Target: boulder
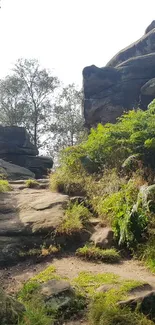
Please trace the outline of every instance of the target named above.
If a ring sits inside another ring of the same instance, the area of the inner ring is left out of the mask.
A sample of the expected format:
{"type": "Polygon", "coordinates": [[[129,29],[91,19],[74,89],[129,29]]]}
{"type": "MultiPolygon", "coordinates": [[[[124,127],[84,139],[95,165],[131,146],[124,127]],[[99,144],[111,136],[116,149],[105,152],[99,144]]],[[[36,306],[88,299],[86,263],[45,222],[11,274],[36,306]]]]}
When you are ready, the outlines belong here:
{"type": "Polygon", "coordinates": [[[45,303],[46,304],[54,306],[58,309],[69,307],[69,306],[74,298],[75,294],[69,282],[63,280],[59,280],[53,279],[41,285],[40,292],[44,299],[45,303]]]}
{"type": "Polygon", "coordinates": [[[95,228],[95,232],[92,235],[90,239],[95,245],[95,246],[99,247],[103,249],[106,249],[112,247],[114,243],[114,234],[111,228],[107,227],[102,227],[98,226],[95,228]]]}
{"type": "Polygon", "coordinates": [[[34,145],[30,142],[30,140],[29,136],[24,127],[10,126],[6,126],[4,127],[0,125],[0,157],[4,159],[5,154],[9,154],[12,153],[17,155],[20,154],[37,155],[38,151],[34,145]]]}
{"type": "Polygon", "coordinates": [[[18,323],[18,318],[24,313],[25,309],[23,305],[22,304],[11,297],[5,294],[3,290],[0,287],[0,324],[3,325],[14,325],[18,323]]]}
{"type": "MultiPolygon", "coordinates": [[[[0,193],[0,266],[16,263],[21,259],[22,253],[26,253],[29,249],[36,248],[40,248],[44,242],[48,246],[54,243],[55,245],[56,238],[55,238],[57,227],[59,227],[64,219],[65,215],[65,209],[69,201],[69,196],[57,193],[53,193],[47,190],[44,190],[44,196],[41,189],[30,189],[26,188],[21,191],[14,192],[0,193]]],[[[61,234],[61,241],[63,236],[61,234]]]]}
{"type": "Polygon", "coordinates": [[[139,40],[121,51],[112,58],[105,67],[99,68],[94,65],[84,68],[83,73],[84,99],[84,115],[87,127],[93,126],[100,122],[104,124],[108,122],[114,123],[119,116],[124,112],[139,106],[143,109],[146,109],[148,105],[154,98],[154,92],[153,88],[155,75],[155,29],[154,27],[155,21],[148,28],[149,31],[139,40]]]}
{"type": "Polygon", "coordinates": [[[34,173],[36,178],[40,178],[47,174],[50,169],[52,168],[53,164],[53,160],[49,157],[38,156],[38,151],[36,147],[31,143],[29,135],[23,127],[6,127],[0,126],[0,158],[13,164],[29,169],[33,173],[34,173]]]}
{"type": "Polygon", "coordinates": [[[49,157],[40,156],[24,155],[8,154],[6,155],[5,156],[5,160],[10,161],[15,164],[21,166],[22,166],[28,169],[35,174],[36,178],[40,178],[48,174],[46,173],[52,168],[53,164],[53,160],[49,157]]]}
{"type": "Polygon", "coordinates": [[[10,180],[27,179],[31,178],[31,179],[35,178],[35,174],[28,169],[8,162],[3,160],[4,159],[0,159],[0,174],[2,174],[7,177],[6,178],[10,180]]]}
{"type": "Polygon", "coordinates": [[[155,317],[155,291],[151,291],[151,292],[142,296],[134,298],[130,298],[127,300],[119,302],[119,306],[122,307],[128,307],[132,309],[133,310],[137,309],[141,312],[149,317],[149,318],[154,319],[155,317]]]}

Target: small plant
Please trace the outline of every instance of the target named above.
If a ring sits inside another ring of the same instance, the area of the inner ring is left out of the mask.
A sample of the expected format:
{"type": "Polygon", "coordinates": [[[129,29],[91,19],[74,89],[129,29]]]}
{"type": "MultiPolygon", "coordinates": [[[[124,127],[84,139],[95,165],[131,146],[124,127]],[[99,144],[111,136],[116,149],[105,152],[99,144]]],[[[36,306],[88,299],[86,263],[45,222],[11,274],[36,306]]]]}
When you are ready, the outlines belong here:
{"type": "Polygon", "coordinates": [[[113,248],[104,250],[94,246],[89,246],[85,245],[84,247],[80,248],[76,251],[76,255],[79,257],[81,257],[90,260],[95,260],[104,262],[109,263],[118,263],[120,260],[120,254],[113,248]]]}
{"type": "Polygon", "coordinates": [[[79,232],[80,230],[84,228],[85,223],[87,223],[91,215],[87,207],[86,208],[83,204],[73,203],[75,204],[70,204],[66,210],[65,214],[65,218],[64,220],[57,230],[58,233],[64,233],[69,235],[73,233],[79,232]]]}
{"type": "Polygon", "coordinates": [[[60,277],[56,274],[56,270],[55,266],[51,265],[48,267],[43,271],[36,275],[32,278],[31,277],[31,281],[38,281],[36,282],[41,283],[54,279],[60,279],[60,277]]]}
{"type": "Polygon", "coordinates": [[[3,192],[7,192],[12,190],[12,189],[8,181],[6,180],[0,179],[0,193],[3,192]]]}
{"type": "Polygon", "coordinates": [[[41,299],[34,299],[34,300],[26,304],[26,310],[22,318],[18,321],[18,325],[52,325],[54,322],[54,314],[47,315],[46,307],[41,299]]]}
{"type": "Polygon", "coordinates": [[[39,183],[35,180],[31,179],[28,179],[28,181],[27,179],[25,183],[28,188],[38,188],[39,187],[39,183]]]}

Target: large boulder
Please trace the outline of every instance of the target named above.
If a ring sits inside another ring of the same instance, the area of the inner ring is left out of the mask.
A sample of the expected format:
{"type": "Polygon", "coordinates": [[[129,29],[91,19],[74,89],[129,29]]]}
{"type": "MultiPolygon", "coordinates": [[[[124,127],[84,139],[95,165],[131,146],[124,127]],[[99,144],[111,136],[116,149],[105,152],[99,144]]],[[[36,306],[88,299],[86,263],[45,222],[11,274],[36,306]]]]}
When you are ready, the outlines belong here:
{"type": "Polygon", "coordinates": [[[7,179],[11,180],[26,179],[32,178],[31,179],[35,178],[35,174],[28,169],[19,166],[8,162],[3,160],[4,159],[0,159],[0,174],[5,175],[7,179]]]}
{"type": "Polygon", "coordinates": [[[36,148],[30,141],[30,140],[29,136],[24,127],[19,127],[15,126],[9,127],[11,126],[6,126],[4,127],[0,125],[0,157],[3,158],[4,158],[5,155],[12,153],[17,155],[18,154],[23,154],[36,155],[38,154],[38,150],[36,148]]]}
{"type": "MultiPolygon", "coordinates": [[[[50,169],[52,168],[53,164],[53,160],[49,157],[38,156],[38,151],[36,147],[31,143],[29,135],[23,127],[6,127],[0,126],[0,158],[13,164],[29,169],[33,173],[34,173],[36,178],[40,178],[47,174],[50,169]]],[[[28,177],[32,177],[32,175],[28,177]]]]}
{"type": "Polygon", "coordinates": [[[115,122],[118,117],[124,112],[134,108],[140,105],[142,109],[146,109],[149,103],[154,99],[155,95],[154,81],[155,75],[155,27],[154,29],[155,22],[153,22],[147,33],[139,40],[121,51],[109,61],[106,67],[99,68],[94,65],[84,68],[83,73],[84,97],[84,114],[87,126],[91,126],[100,123],[115,122]]]}

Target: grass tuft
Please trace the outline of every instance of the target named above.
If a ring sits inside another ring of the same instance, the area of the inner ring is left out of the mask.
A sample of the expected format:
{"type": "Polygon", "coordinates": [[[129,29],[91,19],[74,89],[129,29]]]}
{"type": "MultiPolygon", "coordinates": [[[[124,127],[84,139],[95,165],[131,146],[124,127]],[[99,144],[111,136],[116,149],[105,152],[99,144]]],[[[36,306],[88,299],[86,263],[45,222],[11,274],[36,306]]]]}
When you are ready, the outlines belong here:
{"type": "Polygon", "coordinates": [[[115,251],[117,250],[113,248],[109,249],[101,249],[97,247],[93,246],[89,246],[85,245],[84,247],[77,249],[76,254],[79,257],[90,260],[100,261],[108,263],[117,263],[119,262],[121,258],[119,252],[115,251]]]}
{"type": "Polygon", "coordinates": [[[7,192],[12,190],[12,189],[8,181],[6,180],[4,180],[0,179],[0,193],[3,192],[7,192]]]}
{"type": "Polygon", "coordinates": [[[70,235],[70,234],[80,232],[80,230],[82,230],[89,219],[91,215],[87,207],[86,207],[82,204],[75,203],[69,205],[65,213],[65,218],[64,220],[57,230],[58,233],[70,235]]]}
{"type": "Polygon", "coordinates": [[[38,188],[39,187],[39,183],[35,180],[31,179],[28,179],[28,181],[27,179],[25,183],[28,188],[38,188]]]}

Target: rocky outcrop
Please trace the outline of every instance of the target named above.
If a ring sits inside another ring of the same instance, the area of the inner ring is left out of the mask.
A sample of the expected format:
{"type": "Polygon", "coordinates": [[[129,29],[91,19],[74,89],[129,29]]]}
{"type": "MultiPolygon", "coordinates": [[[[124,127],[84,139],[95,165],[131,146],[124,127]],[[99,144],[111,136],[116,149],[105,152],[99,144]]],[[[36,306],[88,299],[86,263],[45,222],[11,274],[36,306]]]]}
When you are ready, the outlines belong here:
{"type": "Polygon", "coordinates": [[[28,169],[33,173],[34,173],[37,178],[41,178],[42,176],[47,174],[48,170],[52,168],[53,164],[53,162],[51,158],[47,157],[38,156],[38,151],[34,145],[30,142],[30,138],[28,134],[25,129],[26,128],[20,127],[6,127],[0,126],[0,158],[11,163],[28,169]]]}
{"type": "Polygon", "coordinates": [[[155,88],[154,84],[155,72],[155,21],[153,21],[149,27],[148,27],[144,36],[136,42],[121,51],[112,58],[105,67],[99,68],[94,65],[84,68],[83,73],[84,97],[84,115],[87,125],[90,126],[95,125],[100,122],[102,123],[115,122],[117,117],[118,117],[124,112],[139,106],[144,109],[146,109],[148,105],[155,97],[155,88]]]}
{"type": "Polygon", "coordinates": [[[8,180],[28,179],[32,179],[35,178],[35,174],[33,173],[29,170],[23,167],[18,166],[8,162],[1,159],[0,160],[0,174],[4,175],[8,180]]]}

